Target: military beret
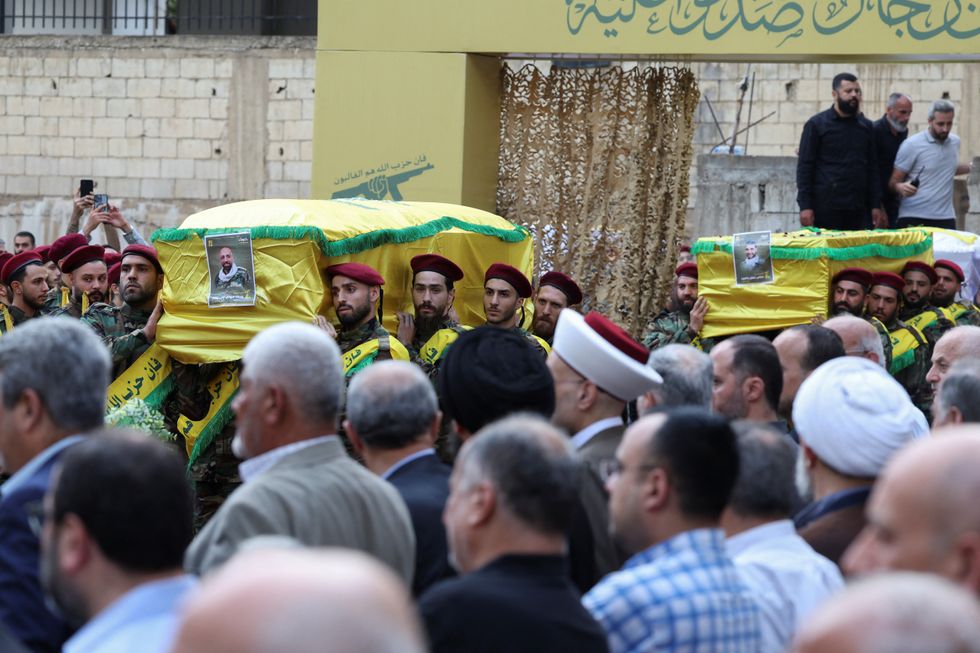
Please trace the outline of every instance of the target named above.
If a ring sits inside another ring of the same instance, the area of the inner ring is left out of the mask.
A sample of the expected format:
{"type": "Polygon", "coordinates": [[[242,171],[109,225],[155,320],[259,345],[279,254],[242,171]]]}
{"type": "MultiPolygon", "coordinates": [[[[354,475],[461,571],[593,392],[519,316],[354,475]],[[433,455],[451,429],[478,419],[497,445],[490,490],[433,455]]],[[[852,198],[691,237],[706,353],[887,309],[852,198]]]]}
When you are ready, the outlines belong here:
{"type": "Polygon", "coordinates": [[[832,279],[832,285],[840,281],[848,281],[857,283],[867,290],[870,286],[872,282],[872,272],[862,268],[850,267],[839,271],[832,279]]]}
{"type": "Polygon", "coordinates": [[[125,256],[134,255],[139,256],[144,258],[151,262],[159,273],[163,273],[162,267],[159,261],[157,252],[154,247],[138,244],[132,244],[124,248],[119,260],[120,263],[125,256]]]}
{"type": "Polygon", "coordinates": [[[34,252],[38,253],[41,257],[42,263],[46,263],[50,261],[50,255],[51,245],[43,245],[33,249],[34,252]]]}
{"type": "Polygon", "coordinates": [[[109,285],[118,284],[120,280],[121,268],[121,262],[117,262],[112,265],[108,269],[107,277],[109,285]]]}
{"type": "Polygon", "coordinates": [[[692,262],[686,262],[677,266],[675,270],[675,276],[685,276],[697,279],[698,277],[698,271],[697,264],[692,262]]]}
{"type": "Polygon", "coordinates": [[[60,266],[60,261],[66,257],[73,251],[88,244],[88,239],[80,233],[71,233],[60,237],[53,242],[49,254],[51,260],[60,266]]]}
{"type": "Polygon", "coordinates": [[[333,265],[326,268],[327,275],[331,278],[338,275],[347,277],[356,281],[372,286],[381,286],[385,284],[385,281],[381,274],[368,265],[351,262],[333,265]]]}
{"type": "Polygon", "coordinates": [[[904,266],[901,273],[903,276],[910,271],[916,271],[926,274],[929,279],[931,284],[935,284],[938,279],[938,277],[933,267],[926,263],[921,261],[909,261],[904,266]]]}
{"type": "Polygon", "coordinates": [[[9,285],[12,277],[29,265],[33,263],[42,264],[42,257],[32,250],[28,250],[12,256],[3,264],[3,268],[0,271],[0,277],[4,283],[9,285]]]}
{"type": "Polygon", "coordinates": [[[2,280],[2,268],[4,264],[12,258],[15,255],[11,252],[3,251],[5,252],[0,253],[0,280],[2,280]]]}
{"type": "Polygon", "coordinates": [[[962,284],[965,280],[965,275],[961,267],[953,261],[945,259],[935,260],[934,267],[939,268],[941,267],[953,272],[962,284]]]}
{"type": "Polygon", "coordinates": [[[424,271],[431,271],[442,275],[451,281],[458,281],[462,279],[464,275],[462,270],[454,263],[448,259],[437,254],[423,254],[415,256],[411,259],[410,263],[413,274],[424,271]]]}
{"type": "Polygon", "coordinates": [[[569,306],[581,303],[583,296],[580,288],[572,278],[565,274],[557,271],[550,271],[542,276],[540,280],[539,286],[551,286],[562,292],[566,297],[569,306]]]}
{"type": "Polygon", "coordinates": [[[61,271],[65,273],[70,273],[90,262],[97,261],[104,262],[104,248],[99,245],[88,245],[78,248],[73,251],[65,258],[61,267],[61,271]]]}
{"type": "Polygon", "coordinates": [[[679,251],[683,253],[690,253],[691,251],[691,246],[689,245],[685,245],[681,246],[679,251]]]}
{"type": "Polygon", "coordinates": [[[524,298],[530,297],[533,292],[532,286],[525,275],[516,268],[507,264],[501,263],[494,263],[486,270],[484,284],[491,279],[499,279],[504,281],[514,287],[519,297],[524,298]]]}
{"type": "Polygon", "coordinates": [[[896,290],[901,295],[904,289],[905,281],[902,277],[897,274],[890,272],[877,272],[873,274],[871,286],[875,286],[882,285],[896,290]]]}
{"type": "Polygon", "coordinates": [[[108,267],[110,267],[115,264],[121,261],[123,255],[118,252],[106,249],[104,253],[104,261],[108,267]]]}

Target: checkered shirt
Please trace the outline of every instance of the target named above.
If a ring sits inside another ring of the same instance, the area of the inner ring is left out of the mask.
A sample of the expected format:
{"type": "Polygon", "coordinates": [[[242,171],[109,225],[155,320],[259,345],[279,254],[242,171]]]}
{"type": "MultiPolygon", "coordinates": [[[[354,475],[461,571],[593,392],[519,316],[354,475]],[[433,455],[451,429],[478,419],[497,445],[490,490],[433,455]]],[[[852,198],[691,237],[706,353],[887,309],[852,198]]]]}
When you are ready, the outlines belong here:
{"type": "Polygon", "coordinates": [[[607,633],[612,653],[666,652],[683,653],[757,653],[761,645],[759,608],[747,592],[725,550],[725,538],[721,529],[699,529],[682,533],[633,556],[620,571],[608,575],[583,598],[584,605],[599,622],[607,633]]]}

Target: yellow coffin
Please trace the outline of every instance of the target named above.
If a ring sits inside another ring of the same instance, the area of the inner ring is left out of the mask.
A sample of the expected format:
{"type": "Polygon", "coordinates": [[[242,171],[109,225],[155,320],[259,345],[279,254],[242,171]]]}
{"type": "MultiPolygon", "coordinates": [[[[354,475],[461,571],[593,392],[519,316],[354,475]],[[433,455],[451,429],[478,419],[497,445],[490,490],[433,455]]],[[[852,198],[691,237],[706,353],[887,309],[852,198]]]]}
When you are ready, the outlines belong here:
{"type": "Polygon", "coordinates": [[[456,284],[456,309],[464,325],[483,324],[483,273],[492,262],[510,263],[531,278],[533,266],[533,243],[528,231],[488,212],[461,206],[435,203],[353,200],[256,200],[217,207],[190,216],[176,229],[159,230],[152,235],[166,273],[162,296],[165,310],[156,341],[177,360],[190,363],[237,361],[244,347],[255,334],[271,325],[288,320],[310,321],[318,313],[335,320],[324,268],[337,262],[356,261],[372,266],[384,276],[384,325],[394,333],[397,310],[412,311],[410,258],[422,253],[438,253],[456,262],[464,271],[464,279],[456,284]],[[205,238],[241,232],[250,234],[254,274],[254,306],[208,307],[212,280],[204,245],[205,238]]]}
{"type": "Polygon", "coordinates": [[[860,267],[870,270],[899,272],[909,259],[933,263],[933,236],[928,230],[918,229],[836,232],[805,229],[797,232],[772,234],[769,256],[773,266],[774,280],[770,283],[737,285],[731,236],[701,238],[691,247],[698,260],[699,294],[707,298],[709,307],[702,333],[705,338],[777,329],[810,322],[814,317],[827,315],[831,278],[843,268],[860,267]]]}

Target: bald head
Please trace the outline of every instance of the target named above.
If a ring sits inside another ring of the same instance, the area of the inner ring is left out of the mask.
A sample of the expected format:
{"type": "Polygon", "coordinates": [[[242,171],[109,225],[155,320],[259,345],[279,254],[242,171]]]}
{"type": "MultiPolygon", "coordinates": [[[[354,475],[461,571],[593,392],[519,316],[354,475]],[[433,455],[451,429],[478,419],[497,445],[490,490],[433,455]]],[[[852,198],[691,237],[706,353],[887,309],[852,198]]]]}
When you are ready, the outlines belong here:
{"type": "Polygon", "coordinates": [[[980,358],[980,327],[974,326],[959,326],[948,331],[937,341],[932,354],[932,366],[925,377],[935,388],[945,376],[951,367],[956,361],[966,358],[980,358]]]}
{"type": "Polygon", "coordinates": [[[799,632],[793,649],[794,653],[980,653],[980,607],[971,595],[943,580],[927,575],[904,573],[886,576],[854,584],[818,609],[799,632]]]}
{"type": "Polygon", "coordinates": [[[941,575],[974,592],[980,592],[980,505],[976,499],[980,492],[980,434],[974,433],[958,433],[918,441],[901,450],[886,466],[875,485],[867,506],[867,525],[844,556],[842,565],[847,573],[856,575],[891,570],[925,571],[941,575]]]}
{"type": "Polygon", "coordinates": [[[328,641],[332,653],[420,653],[425,650],[421,628],[406,590],[392,573],[370,557],[349,550],[323,549],[316,552],[260,550],[241,553],[204,582],[201,588],[184,607],[183,619],[173,653],[320,653],[328,641]]]}
{"type": "Polygon", "coordinates": [[[879,333],[870,322],[851,315],[844,315],[828,319],[822,326],[835,332],[841,338],[846,355],[864,357],[885,367],[886,363],[883,346],[879,333]]]}

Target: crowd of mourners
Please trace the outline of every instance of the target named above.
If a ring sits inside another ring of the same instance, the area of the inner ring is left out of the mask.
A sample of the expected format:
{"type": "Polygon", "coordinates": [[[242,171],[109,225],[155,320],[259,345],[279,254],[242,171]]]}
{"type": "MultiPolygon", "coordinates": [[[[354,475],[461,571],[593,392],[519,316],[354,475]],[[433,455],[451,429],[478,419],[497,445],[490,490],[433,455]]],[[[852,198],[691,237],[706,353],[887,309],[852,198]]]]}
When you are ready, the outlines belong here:
{"type": "Polygon", "coordinates": [[[541,276],[536,286],[518,269],[499,261],[484,270],[483,325],[461,325],[453,306],[463,269],[436,252],[411,259],[413,312],[399,312],[394,333],[381,324],[384,276],[361,262],[327,267],[332,314],[260,330],[243,350],[231,422],[200,466],[191,470],[174,415],[206,412],[212,398],[200,389],[211,372],[175,363],[174,412],[162,409],[175,442],[105,424],[107,389],[155,343],[165,270],[156,252],[115,208],[77,196],[73,229],[45,247],[23,231],[0,259],[0,579],[0,652],[364,653],[605,651],[899,653],[980,651],[980,342],[980,316],[961,266],[950,260],[909,260],[900,273],[851,267],[838,271],[827,289],[827,313],[780,332],[701,338],[711,308],[698,293],[698,265],[688,250],[680,252],[669,304],[636,339],[600,312],[576,310],[587,301],[575,279],[555,270],[541,276]],[[100,223],[122,231],[127,244],[121,251],[88,243],[100,223]],[[226,482],[207,484],[207,474],[230,460],[226,482]]]}

